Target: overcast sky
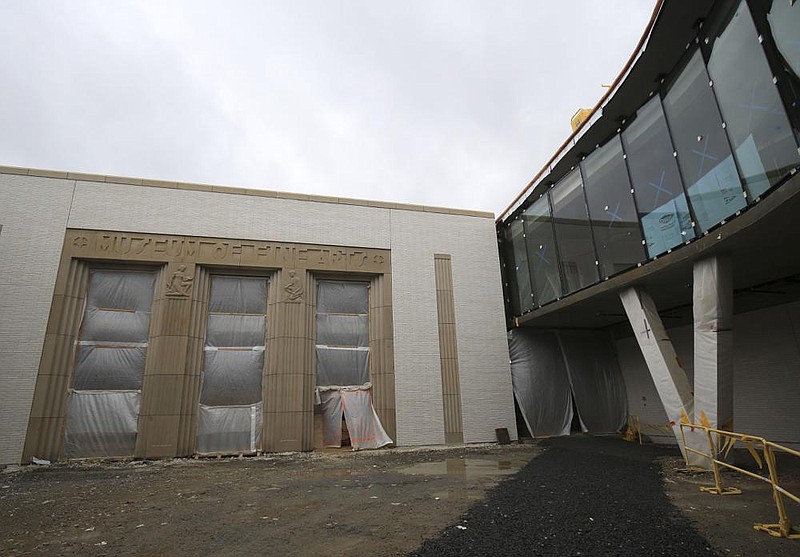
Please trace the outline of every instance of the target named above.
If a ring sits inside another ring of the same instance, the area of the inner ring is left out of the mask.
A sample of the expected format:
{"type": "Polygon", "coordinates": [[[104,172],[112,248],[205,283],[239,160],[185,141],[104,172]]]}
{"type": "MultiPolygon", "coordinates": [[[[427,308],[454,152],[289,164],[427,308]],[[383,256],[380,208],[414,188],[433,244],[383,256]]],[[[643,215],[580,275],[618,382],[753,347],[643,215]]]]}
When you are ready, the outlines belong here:
{"type": "Polygon", "coordinates": [[[456,0],[242,1],[0,0],[0,164],[246,187],[484,210],[500,213],[570,133],[569,119],[578,107],[592,107],[629,57],[650,16],[654,0],[580,0],[474,1],[456,0]]]}

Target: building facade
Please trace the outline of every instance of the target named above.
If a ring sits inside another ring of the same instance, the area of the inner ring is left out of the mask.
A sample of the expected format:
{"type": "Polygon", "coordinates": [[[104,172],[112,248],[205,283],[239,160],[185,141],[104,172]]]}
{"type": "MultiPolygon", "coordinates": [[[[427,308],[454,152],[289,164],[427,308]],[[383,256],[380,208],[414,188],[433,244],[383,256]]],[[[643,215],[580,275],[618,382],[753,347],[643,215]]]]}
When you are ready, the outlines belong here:
{"type": "MultiPolygon", "coordinates": [[[[509,328],[525,331],[542,357],[556,345],[545,336],[555,331],[562,339],[576,328],[605,339],[599,360],[606,361],[609,349],[616,355],[612,374],[628,394],[614,410],[639,417],[652,438],[674,442],[680,420],[708,420],[712,425],[765,436],[781,443],[800,444],[800,251],[793,249],[800,237],[800,149],[800,5],[794,2],[755,0],[657,3],[650,25],[629,64],[587,122],[567,142],[498,222],[509,328]]],[[[530,419],[529,428],[563,429],[569,398],[549,425],[530,419]]],[[[572,385],[577,412],[589,404],[572,385]]],[[[528,395],[527,405],[546,403],[528,395]]],[[[519,373],[538,373],[534,365],[519,373]]]]}
{"type": "Polygon", "coordinates": [[[151,458],[210,453],[245,453],[313,449],[321,431],[332,385],[345,403],[339,414],[364,402],[367,414],[371,403],[378,428],[363,435],[405,445],[492,441],[497,427],[516,435],[502,309],[502,293],[492,215],[484,213],[219,187],[2,167],[0,174],[0,316],[0,393],[0,463],[28,462],[33,457],[53,459],[104,456],[151,458]]]}

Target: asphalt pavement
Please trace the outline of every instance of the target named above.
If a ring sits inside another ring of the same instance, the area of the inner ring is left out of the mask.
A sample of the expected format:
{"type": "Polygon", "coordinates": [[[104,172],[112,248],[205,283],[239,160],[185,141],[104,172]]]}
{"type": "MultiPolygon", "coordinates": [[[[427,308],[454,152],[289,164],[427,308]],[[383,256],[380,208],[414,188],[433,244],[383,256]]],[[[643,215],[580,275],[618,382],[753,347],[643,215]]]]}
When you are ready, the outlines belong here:
{"type": "Polygon", "coordinates": [[[718,555],[715,551],[671,503],[665,493],[658,458],[677,455],[677,448],[638,445],[614,438],[579,435],[541,441],[544,452],[516,474],[498,484],[484,500],[474,505],[454,524],[410,554],[415,557],[450,556],[533,556],[537,555],[630,556],[675,556],[718,555]]]}

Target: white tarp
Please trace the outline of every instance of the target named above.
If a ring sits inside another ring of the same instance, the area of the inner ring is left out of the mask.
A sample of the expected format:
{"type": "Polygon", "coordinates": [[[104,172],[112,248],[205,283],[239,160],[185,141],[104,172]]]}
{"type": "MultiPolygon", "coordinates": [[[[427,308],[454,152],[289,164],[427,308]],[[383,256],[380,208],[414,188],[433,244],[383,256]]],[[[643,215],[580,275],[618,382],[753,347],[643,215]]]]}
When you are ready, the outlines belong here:
{"type": "Polygon", "coordinates": [[[366,347],[348,348],[332,346],[324,346],[316,345],[317,365],[317,386],[342,385],[360,385],[369,381],[369,349],[366,347]]]}
{"type": "Polygon", "coordinates": [[[569,435],[574,412],[578,413],[583,431],[591,433],[611,433],[619,431],[624,427],[627,416],[627,397],[624,382],[610,338],[607,334],[597,331],[546,331],[516,328],[509,331],[509,346],[514,394],[528,428],[533,436],[569,435]]]}
{"type": "Polygon", "coordinates": [[[733,293],[730,261],[722,257],[714,257],[696,262],[693,271],[694,355],[694,423],[701,423],[703,415],[713,428],[732,428],[733,416],[733,293]]]}
{"type": "Polygon", "coordinates": [[[620,431],[626,424],[628,412],[627,395],[624,381],[613,346],[611,337],[606,333],[599,331],[559,331],[558,335],[562,350],[575,403],[583,430],[592,433],[614,433],[620,431]]]}
{"type": "Polygon", "coordinates": [[[329,281],[319,281],[317,294],[316,341],[317,386],[342,385],[361,385],[369,382],[369,347],[368,284],[359,282],[329,281]]]}
{"type": "Polygon", "coordinates": [[[263,409],[263,404],[259,403],[250,405],[213,407],[201,404],[198,413],[198,431],[196,452],[201,453],[218,453],[255,452],[260,447],[263,409]]]}
{"type": "Polygon", "coordinates": [[[139,271],[93,270],[90,274],[86,303],[76,348],[74,380],[69,394],[64,442],[64,454],[69,458],[88,457],[129,456],[134,453],[146,354],[155,273],[139,271]]]}
{"type": "MultiPolygon", "coordinates": [[[[652,299],[645,290],[635,287],[630,287],[621,291],[619,295],[639,346],[675,436],[685,457],[687,456],[682,443],[680,424],[682,419],[691,419],[694,413],[694,400],[687,376],[680,362],[652,299]]],[[[691,464],[702,464],[703,458],[698,459],[690,453],[689,460],[691,464]]]]}
{"type": "Polygon", "coordinates": [[[372,393],[370,383],[365,385],[345,387],[331,387],[327,389],[320,389],[319,395],[323,412],[323,443],[325,447],[341,447],[341,423],[343,415],[350,438],[350,443],[354,450],[379,448],[393,443],[383,428],[372,403],[372,393]]]}
{"type": "Polygon", "coordinates": [[[255,452],[260,448],[262,423],[262,381],[265,352],[267,280],[263,278],[226,276],[211,276],[211,285],[198,418],[196,451],[200,453],[222,453],[255,452]]]}
{"type": "Polygon", "coordinates": [[[141,390],[143,378],[146,353],[146,346],[107,346],[91,344],[89,345],[79,345],[77,349],[74,383],[73,388],[77,390],[141,390]]]}
{"type": "Polygon", "coordinates": [[[134,453],[141,396],[140,391],[106,391],[72,391],[68,397],[67,410],[67,424],[64,439],[64,453],[67,458],[94,457],[118,457],[129,456],[134,453]]]}
{"type": "Polygon", "coordinates": [[[516,328],[508,332],[513,391],[521,412],[530,432],[535,437],[546,436],[569,435],[573,412],[569,381],[556,335],[552,332],[516,328]]]}

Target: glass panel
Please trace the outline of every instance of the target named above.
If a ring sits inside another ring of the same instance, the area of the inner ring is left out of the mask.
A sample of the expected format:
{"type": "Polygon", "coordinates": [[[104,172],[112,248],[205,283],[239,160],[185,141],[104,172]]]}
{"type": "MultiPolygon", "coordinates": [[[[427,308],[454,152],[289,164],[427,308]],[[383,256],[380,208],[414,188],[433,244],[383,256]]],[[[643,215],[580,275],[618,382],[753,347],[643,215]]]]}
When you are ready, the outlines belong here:
{"type": "Polygon", "coordinates": [[[504,250],[505,270],[512,310],[514,315],[519,315],[533,307],[533,300],[527,251],[523,223],[518,216],[504,227],[504,250]]]}
{"type": "Polygon", "coordinates": [[[663,105],[678,156],[678,162],[699,229],[705,231],[742,209],[746,204],[740,180],[726,136],[699,49],[692,57],[665,97],[663,105]]]}
{"type": "Polygon", "coordinates": [[[563,276],[564,294],[574,292],[598,281],[597,258],[594,250],[593,239],[583,189],[580,171],[577,168],[560,181],[550,191],[556,238],[563,276]]]}
{"type": "Polygon", "coordinates": [[[721,34],[713,40],[708,69],[731,143],[751,197],[755,198],[765,192],[800,162],[794,137],[776,88],[756,31],[755,25],[745,2],[742,2],[721,34]]]}
{"type": "MultiPolygon", "coordinates": [[[[789,119],[794,128],[796,140],[800,139],[800,3],[787,1],[773,1],[767,15],[767,19],[773,39],[777,48],[777,56],[782,73],[779,77],[778,89],[784,100],[784,106],[789,112],[789,119]]],[[[765,46],[771,50],[771,45],[767,42],[765,46]]]]}
{"type": "Polygon", "coordinates": [[[556,249],[548,196],[543,196],[523,211],[523,219],[528,255],[528,260],[531,272],[531,282],[534,289],[534,300],[539,306],[561,296],[561,288],[556,249]]]}
{"type": "Polygon", "coordinates": [[[654,97],[637,112],[635,119],[622,134],[622,138],[637,206],[650,257],[658,255],[695,237],[692,222],[669,135],[659,97],[654,97]]]}
{"type": "Polygon", "coordinates": [[[800,2],[779,1],[773,2],[768,16],[768,20],[775,43],[785,62],[793,71],[795,75],[800,75],[800,2]]]}
{"type": "Polygon", "coordinates": [[[646,258],[635,205],[619,136],[615,136],[609,143],[594,152],[581,163],[584,179],[584,185],[598,258],[601,277],[605,278],[632,267],[646,258]]]}

